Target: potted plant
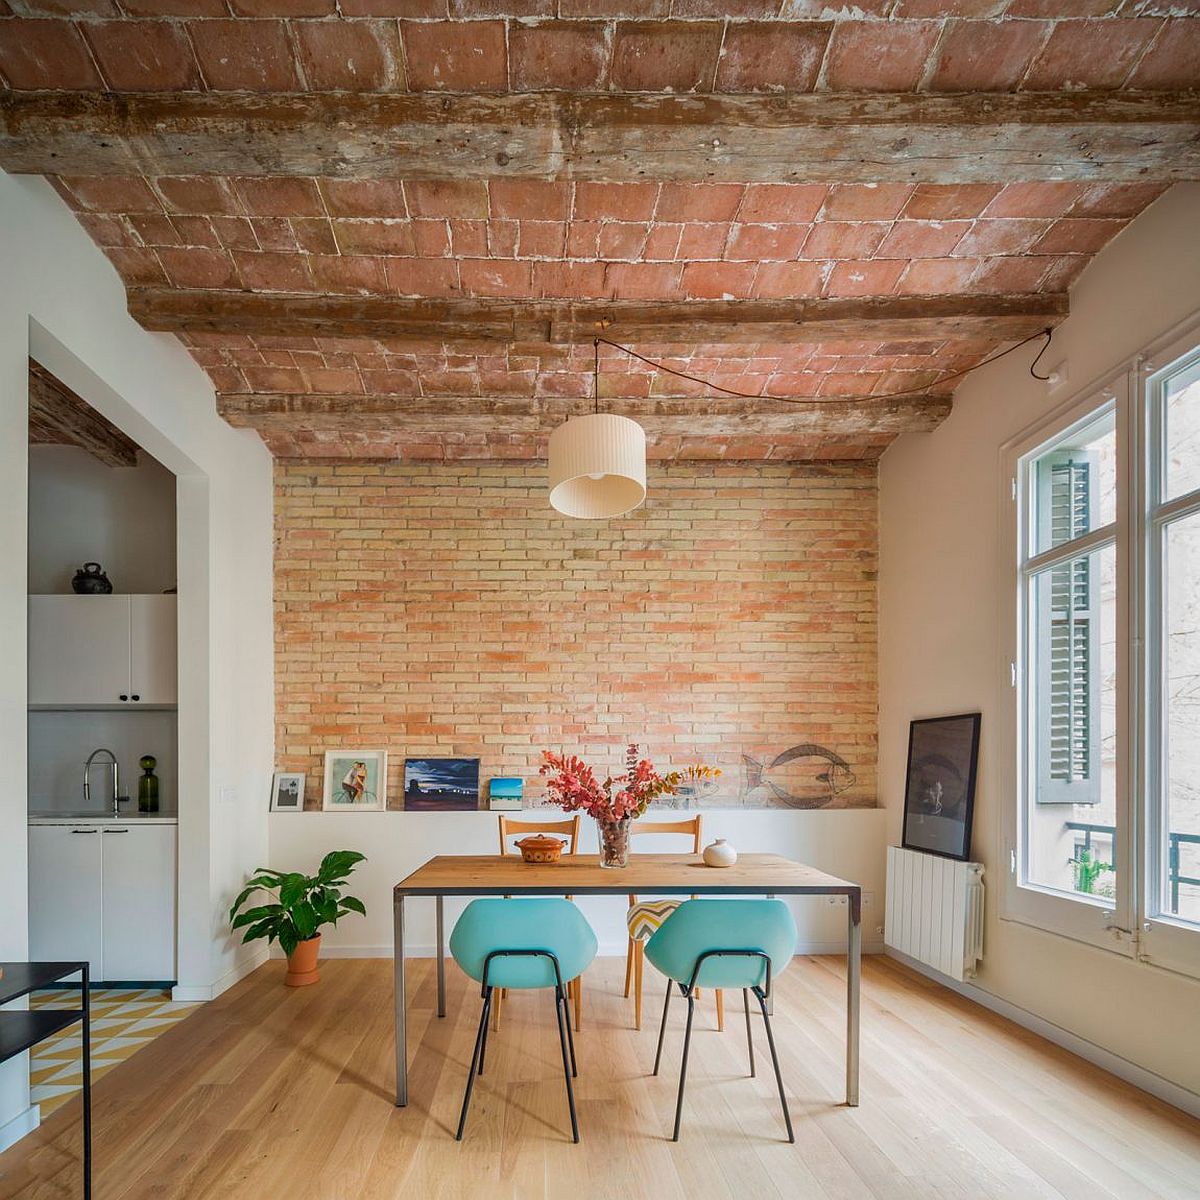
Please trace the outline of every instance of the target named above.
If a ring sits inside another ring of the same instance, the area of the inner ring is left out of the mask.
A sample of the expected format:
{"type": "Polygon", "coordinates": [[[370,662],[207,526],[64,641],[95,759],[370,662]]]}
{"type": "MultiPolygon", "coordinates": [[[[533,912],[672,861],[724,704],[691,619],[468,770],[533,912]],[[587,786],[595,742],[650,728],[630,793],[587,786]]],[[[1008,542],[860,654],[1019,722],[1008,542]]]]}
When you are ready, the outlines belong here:
{"type": "Polygon", "coordinates": [[[366,860],[363,854],[347,850],[331,851],[324,857],[315,876],[258,868],[230,909],[231,930],[245,928],[242,943],[265,937],[269,943],[278,941],[288,959],[287,986],[297,987],[317,983],[319,976],[317,965],[321,936],[318,930],[325,924],[336,924],[339,918],[352,912],[366,916],[365,906],[358,898],[342,894],[342,887],[357,864],[366,860]],[[273,893],[272,903],[260,903],[239,912],[255,892],[273,893]]]}
{"type": "Polygon", "coordinates": [[[547,792],[552,802],[568,812],[582,810],[596,819],[600,845],[600,866],[605,867],[626,867],[628,859],[631,822],[644,814],[648,806],[660,797],[676,794],[681,786],[693,781],[710,780],[720,775],[720,770],[701,764],[660,775],[649,760],[640,758],[638,745],[632,744],[626,748],[626,774],[599,782],[591,768],[577,757],[543,751],[540,774],[547,778],[547,792]]]}

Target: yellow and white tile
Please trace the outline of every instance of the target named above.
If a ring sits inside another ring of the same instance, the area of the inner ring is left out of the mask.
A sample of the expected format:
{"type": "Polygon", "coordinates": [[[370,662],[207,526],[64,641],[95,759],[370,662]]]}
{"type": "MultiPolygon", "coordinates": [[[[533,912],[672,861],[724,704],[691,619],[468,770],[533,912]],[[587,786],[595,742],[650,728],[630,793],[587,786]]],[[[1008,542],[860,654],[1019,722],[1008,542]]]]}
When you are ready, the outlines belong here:
{"type": "MultiPolygon", "coordinates": [[[[91,1063],[93,1083],[162,1033],[173,1027],[196,1008],[197,1004],[171,1002],[168,992],[158,989],[93,989],[91,993],[91,1063]]],[[[81,1037],[79,1026],[75,1025],[36,1046],[31,1055],[31,1100],[41,1107],[42,1116],[46,1117],[83,1087],[80,1057],[81,1037]]],[[[79,1007],[79,990],[62,989],[36,993],[31,999],[32,1008],[79,1007]]]]}

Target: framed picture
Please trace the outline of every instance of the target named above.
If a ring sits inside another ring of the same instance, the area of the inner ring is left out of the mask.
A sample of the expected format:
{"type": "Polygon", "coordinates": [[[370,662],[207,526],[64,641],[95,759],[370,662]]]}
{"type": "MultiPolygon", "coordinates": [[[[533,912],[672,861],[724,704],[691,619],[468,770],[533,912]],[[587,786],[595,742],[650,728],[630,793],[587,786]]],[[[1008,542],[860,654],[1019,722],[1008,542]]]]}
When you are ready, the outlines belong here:
{"type": "Polygon", "coordinates": [[[278,772],[274,775],[270,806],[270,811],[285,812],[303,812],[306,778],[305,773],[288,773],[278,772]]]}
{"type": "Polygon", "coordinates": [[[382,750],[339,749],[326,751],[323,802],[324,811],[382,811],[386,809],[387,765],[387,752],[382,750]]]}
{"type": "Polygon", "coordinates": [[[519,777],[493,777],[489,782],[488,797],[490,810],[520,810],[523,806],[523,779],[519,777]]]}
{"type": "Polygon", "coordinates": [[[981,714],[974,713],[912,721],[910,731],[902,839],[903,847],[964,861],[970,859],[970,851],[981,714]]]}
{"type": "Polygon", "coordinates": [[[468,811],[477,809],[479,804],[479,782],[480,760],[476,758],[410,758],[405,761],[404,778],[404,807],[410,811],[468,811]]]}

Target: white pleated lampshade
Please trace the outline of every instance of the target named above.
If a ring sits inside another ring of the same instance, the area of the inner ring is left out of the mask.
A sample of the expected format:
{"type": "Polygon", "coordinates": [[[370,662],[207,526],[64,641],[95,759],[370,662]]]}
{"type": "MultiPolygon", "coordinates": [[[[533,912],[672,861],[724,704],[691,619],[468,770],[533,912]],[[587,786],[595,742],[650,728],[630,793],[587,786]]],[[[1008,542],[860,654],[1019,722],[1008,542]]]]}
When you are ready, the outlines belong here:
{"type": "Polygon", "coordinates": [[[636,508],[643,502],[646,492],[646,446],[644,429],[635,421],[621,415],[598,413],[570,419],[552,432],[549,442],[549,470],[550,502],[555,509],[567,516],[589,519],[600,519],[622,515],[636,508]]]}

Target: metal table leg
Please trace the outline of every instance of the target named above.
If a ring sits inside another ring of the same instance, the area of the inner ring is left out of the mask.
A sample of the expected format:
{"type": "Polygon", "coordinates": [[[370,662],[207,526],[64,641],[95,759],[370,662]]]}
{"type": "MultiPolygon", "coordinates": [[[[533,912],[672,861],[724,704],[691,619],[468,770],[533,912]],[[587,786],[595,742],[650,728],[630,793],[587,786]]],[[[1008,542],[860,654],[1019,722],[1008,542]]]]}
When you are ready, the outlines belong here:
{"type": "Polygon", "coordinates": [[[436,967],[437,989],[437,1014],[438,1018],[444,1018],[446,1013],[444,922],[444,896],[438,895],[435,900],[436,906],[436,967]]]}
{"type": "Polygon", "coordinates": [[[396,1077],[396,1106],[406,1106],[408,1101],[406,1015],[404,948],[404,895],[397,893],[394,897],[394,982],[396,1077]]]}
{"type": "Polygon", "coordinates": [[[846,1102],[848,1106],[858,1106],[859,1102],[860,987],[861,967],[861,909],[858,897],[850,896],[848,906],[847,1018],[846,1061],[846,1102]]]}
{"type": "Polygon", "coordinates": [[[89,969],[85,964],[82,974],[82,1007],[83,1011],[81,1044],[83,1093],[83,1128],[84,1200],[90,1200],[92,1193],[92,1140],[91,1115],[90,1024],[90,986],[89,969]]]}

